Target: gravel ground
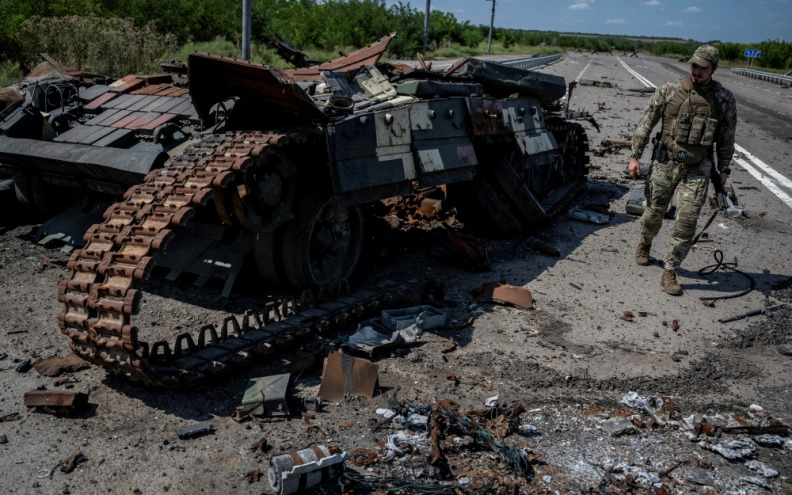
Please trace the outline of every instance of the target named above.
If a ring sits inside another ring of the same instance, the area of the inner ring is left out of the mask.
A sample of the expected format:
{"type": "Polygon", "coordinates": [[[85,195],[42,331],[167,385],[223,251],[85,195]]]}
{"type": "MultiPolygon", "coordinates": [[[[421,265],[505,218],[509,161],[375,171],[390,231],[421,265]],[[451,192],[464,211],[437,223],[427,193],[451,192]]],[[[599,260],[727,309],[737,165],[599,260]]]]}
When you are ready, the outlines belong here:
{"type": "MultiPolygon", "coordinates": [[[[32,242],[38,224],[23,219],[4,195],[0,217],[0,328],[6,344],[0,348],[0,485],[5,493],[271,493],[266,474],[270,457],[314,445],[336,444],[351,457],[345,463],[348,471],[412,482],[406,493],[439,493],[443,490],[534,493],[792,493],[792,443],[787,426],[792,420],[790,307],[721,325],[717,320],[769,304],[792,303],[792,265],[788,259],[789,211],[746,173],[736,169],[732,179],[748,218],[717,219],[679,272],[684,294],[676,299],[660,292],[661,261],[640,268],[632,261],[639,224],[623,210],[631,182],[624,175],[628,152],[594,156],[590,184],[574,205],[597,205],[611,212],[609,224],[597,225],[559,217],[534,235],[560,250],[560,258],[531,251],[526,239],[503,240],[483,236],[455,223],[463,237],[487,249],[491,269],[472,272],[446,249],[436,232],[418,229],[383,232],[368,241],[352,290],[392,288],[433,297],[429,301],[447,316],[447,327],[425,331],[417,343],[374,353],[370,360],[379,367],[374,397],[350,396],[343,402],[327,402],[319,412],[303,410],[301,398],[317,396],[322,377],[321,360],[309,361],[335,347],[334,339],[355,332],[357,321],[298,352],[287,349],[223,381],[207,383],[191,391],[142,388],[90,366],[55,378],[15,370],[25,360],[69,355],[67,340],[58,330],[56,288],[67,275],[65,252],[32,242]],[[292,372],[289,418],[232,419],[250,378],[292,372]],[[62,417],[22,406],[25,393],[41,388],[88,393],[87,407],[62,417]],[[473,294],[484,282],[504,281],[532,292],[535,309],[522,309],[482,301],[473,294]],[[711,264],[716,248],[754,279],[755,288],[741,297],[703,305],[698,297],[736,294],[747,284],[741,276],[722,269],[707,277],[697,271],[711,264]],[[435,457],[424,432],[409,429],[421,418],[407,415],[435,404],[434,419],[443,432],[441,456],[435,457]],[[211,434],[180,440],[178,429],[203,422],[212,423],[211,434]],[[65,462],[79,454],[73,470],[64,473],[65,462]],[[381,412],[388,409],[401,415],[387,421],[381,412]]],[[[593,112],[602,132],[585,125],[594,151],[603,139],[622,140],[634,128],[647,97],[628,91],[638,83],[609,55],[570,54],[547,72],[613,82],[613,88],[579,86],[572,106],[593,112]]],[[[189,329],[260,304],[273,294],[244,279],[229,300],[222,299],[216,286],[198,290],[185,281],[169,282],[155,276],[143,301],[142,319],[189,329]]],[[[783,161],[791,145],[754,122],[741,122],[737,140],[773,165],[783,161]]],[[[685,65],[644,57],[629,64],[658,84],[685,65]]],[[[775,88],[752,80],[745,96],[772,103],[775,88]]],[[[324,493],[367,493],[359,480],[342,487],[332,481],[319,487],[324,493]]],[[[656,246],[664,246],[671,222],[667,219],[656,246]]],[[[740,81],[724,73],[724,84],[739,87],[740,81]]]]}

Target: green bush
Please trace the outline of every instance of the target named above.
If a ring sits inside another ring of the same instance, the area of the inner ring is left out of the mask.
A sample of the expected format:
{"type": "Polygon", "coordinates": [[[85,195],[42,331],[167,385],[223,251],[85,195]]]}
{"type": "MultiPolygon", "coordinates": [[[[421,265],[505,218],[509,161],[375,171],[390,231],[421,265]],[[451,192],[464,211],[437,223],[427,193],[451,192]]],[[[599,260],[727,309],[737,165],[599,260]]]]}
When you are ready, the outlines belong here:
{"type": "Polygon", "coordinates": [[[32,65],[37,61],[39,53],[46,53],[62,63],[73,68],[108,75],[117,76],[133,73],[156,72],[164,55],[177,49],[174,35],[157,33],[152,22],[139,28],[129,19],[72,16],[43,18],[35,16],[22,23],[18,36],[22,48],[22,57],[27,64],[32,65]]]}

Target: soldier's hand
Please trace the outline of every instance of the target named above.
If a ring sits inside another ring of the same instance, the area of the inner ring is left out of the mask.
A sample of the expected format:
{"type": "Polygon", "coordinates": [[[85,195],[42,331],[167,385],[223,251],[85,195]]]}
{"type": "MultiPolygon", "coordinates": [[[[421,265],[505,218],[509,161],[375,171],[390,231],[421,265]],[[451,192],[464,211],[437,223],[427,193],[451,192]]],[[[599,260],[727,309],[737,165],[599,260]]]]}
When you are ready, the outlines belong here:
{"type": "Polygon", "coordinates": [[[628,173],[632,179],[637,179],[640,173],[640,164],[637,158],[631,157],[629,161],[628,168],[628,173]]]}
{"type": "Polygon", "coordinates": [[[729,176],[730,175],[725,172],[721,172],[720,174],[721,184],[723,186],[725,186],[727,182],[727,180],[729,176]]]}

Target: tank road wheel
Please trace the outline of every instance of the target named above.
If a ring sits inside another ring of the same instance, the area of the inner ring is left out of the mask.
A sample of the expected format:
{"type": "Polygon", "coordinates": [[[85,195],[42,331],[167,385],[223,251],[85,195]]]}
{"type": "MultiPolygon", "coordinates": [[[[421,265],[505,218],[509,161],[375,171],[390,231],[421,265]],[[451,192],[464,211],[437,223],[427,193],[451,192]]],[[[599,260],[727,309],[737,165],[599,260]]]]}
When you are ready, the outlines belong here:
{"type": "Polygon", "coordinates": [[[334,286],[349,278],[357,266],[361,255],[363,240],[363,216],[358,206],[344,207],[326,194],[305,194],[296,202],[297,209],[295,218],[284,226],[282,247],[283,267],[288,285],[298,288],[334,286]]]}
{"type": "Polygon", "coordinates": [[[65,208],[73,199],[73,195],[66,192],[61,188],[45,183],[40,177],[34,176],[17,176],[14,183],[17,202],[24,206],[29,207],[33,209],[33,215],[48,218],[53,216],[65,208]]]}

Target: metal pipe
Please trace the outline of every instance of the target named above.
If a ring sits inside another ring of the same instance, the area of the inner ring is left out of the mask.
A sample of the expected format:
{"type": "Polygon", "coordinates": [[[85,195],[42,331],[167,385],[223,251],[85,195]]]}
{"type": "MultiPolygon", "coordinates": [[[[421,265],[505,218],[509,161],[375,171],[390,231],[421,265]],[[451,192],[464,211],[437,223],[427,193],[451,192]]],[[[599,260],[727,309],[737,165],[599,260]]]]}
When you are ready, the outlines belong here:
{"type": "Polygon", "coordinates": [[[251,33],[251,0],[242,0],[242,59],[248,61],[250,60],[251,33]]]}
{"type": "Polygon", "coordinates": [[[430,17],[430,6],[431,0],[426,0],[426,4],[425,21],[424,25],[423,48],[423,53],[426,53],[427,49],[428,39],[429,21],[430,17]]]}
{"type": "Polygon", "coordinates": [[[493,31],[494,20],[495,12],[495,8],[496,0],[485,0],[488,1],[492,1],[491,21],[489,31],[488,42],[488,46],[487,53],[491,55],[491,47],[493,31]]]}

